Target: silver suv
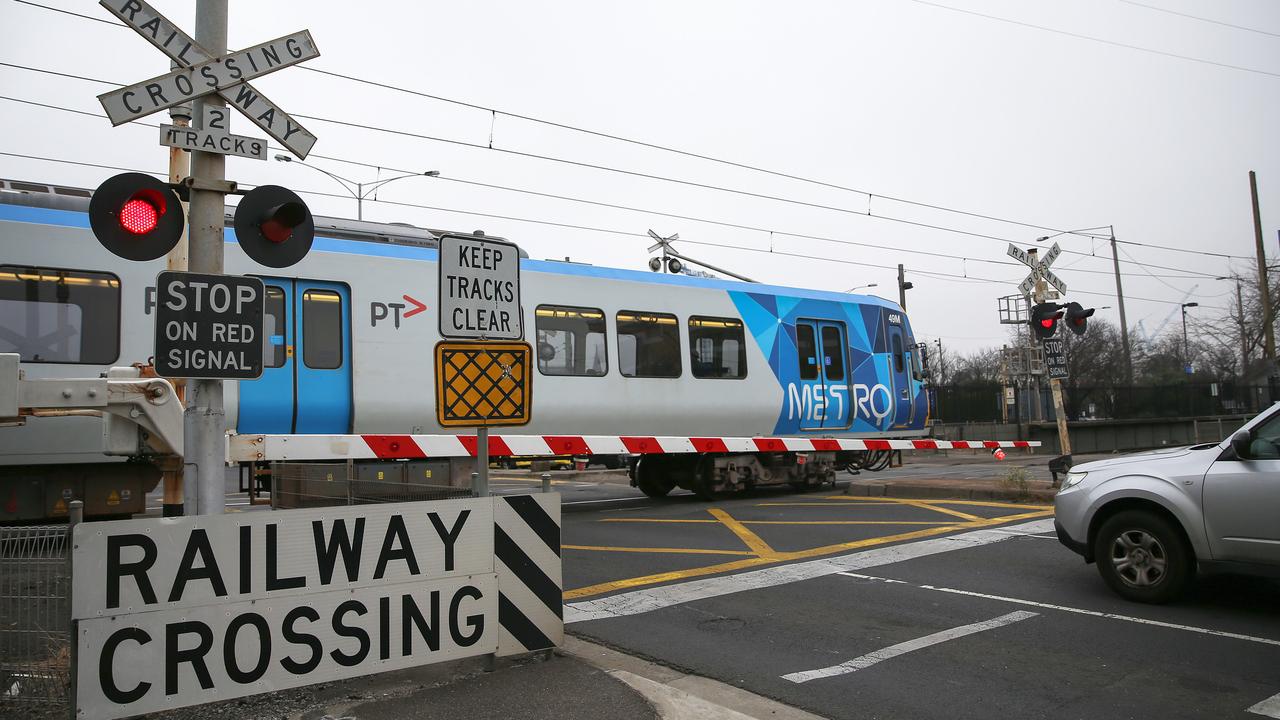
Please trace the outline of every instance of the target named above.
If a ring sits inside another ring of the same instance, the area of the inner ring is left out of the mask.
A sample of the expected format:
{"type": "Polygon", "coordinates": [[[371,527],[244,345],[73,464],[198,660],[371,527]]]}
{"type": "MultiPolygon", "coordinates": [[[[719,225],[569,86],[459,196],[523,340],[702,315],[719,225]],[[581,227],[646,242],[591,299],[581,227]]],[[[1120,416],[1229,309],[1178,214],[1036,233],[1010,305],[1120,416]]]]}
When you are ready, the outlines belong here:
{"type": "Polygon", "coordinates": [[[1178,597],[1198,570],[1219,569],[1238,572],[1272,574],[1280,573],[1280,407],[1280,403],[1256,416],[1228,440],[1219,443],[1153,451],[1073,466],[1055,500],[1055,525],[1059,541],[1091,562],[1096,562],[1103,580],[1122,597],[1141,602],[1162,603],[1178,597]]]}

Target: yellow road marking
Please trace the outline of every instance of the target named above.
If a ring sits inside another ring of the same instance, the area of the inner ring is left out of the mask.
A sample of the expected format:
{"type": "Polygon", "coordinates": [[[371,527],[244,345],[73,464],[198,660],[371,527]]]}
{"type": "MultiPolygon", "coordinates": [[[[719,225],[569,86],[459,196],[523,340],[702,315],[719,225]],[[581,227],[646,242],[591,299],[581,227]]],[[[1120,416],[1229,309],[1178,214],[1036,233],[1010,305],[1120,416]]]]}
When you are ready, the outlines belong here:
{"type": "MultiPolygon", "coordinates": [[[[776,521],[754,520],[741,520],[742,525],[772,524],[779,525],[927,525],[951,524],[951,522],[937,521],[846,521],[842,520],[828,521],[776,521]]],[[[688,519],[675,520],[671,519],[623,518],[605,518],[597,520],[597,522],[665,523],[719,524],[717,520],[688,519]]]]}
{"type": "MultiPolygon", "coordinates": [[[[1039,504],[1009,503],[993,501],[985,501],[950,499],[912,499],[910,501],[927,504],[940,504],[1037,510],[1051,509],[1052,505],[1039,504]]],[[[844,501],[848,504],[882,504],[901,503],[904,499],[898,498],[867,496],[839,496],[825,496],[824,499],[844,501]]]]}
{"type": "Polygon", "coordinates": [[[955,523],[948,521],[844,521],[838,520],[836,521],[741,521],[746,525],[950,525],[955,523]]]}
{"type": "Polygon", "coordinates": [[[831,545],[795,552],[779,553],[772,557],[751,558],[708,566],[606,582],[565,591],[564,598],[570,600],[632,588],[750,568],[790,560],[806,559],[890,543],[932,537],[956,530],[982,528],[1020,520],[1033,519],[1052,515],[1052,510],[1045,510],[951,525],[926,528],[910,532],[831,545]]]}
{"type": "Polygon", "coordinates": [[[882,506],[886,506],[885,503],[855,502],[840,503],[824,502],[776,502],[772,503],[757,503],[757,507],[835,507],[862,506],[860,507],[882,506]]]}
{"type": "Polygon", "coordinates": [[[902,505],[921,508],[953,516],[969,521],[974,521],[983,519],[978,516],[948,508],[943,506],[908,500],[900,500],[902,505]]]}
{"type": "Polygon", "coordinates": [[[721,523],[742,540],[745,545],[760,557],[777,557],[778,553],[771,548],[767,543],[737,520],[721,509],[710,507],[707,511],[721,523]]]}
{"type": "Polygon", "coordinates": [[[696,519],[657,519],[635,518],[604,518],[596,521],[599,522],[637,522],[660,523],[687,523],[710,524],[718,524],[718,520],[696,519]]]}
{"type": "Polygon", "coordinates": [[[610,552],[630,552],[664,554],[704,554],[746,556],[754,556],[754,553],[747,551],[672,548],[645,548],[623,547],[595,546],[561,545],[562,549],[610,552]]]}

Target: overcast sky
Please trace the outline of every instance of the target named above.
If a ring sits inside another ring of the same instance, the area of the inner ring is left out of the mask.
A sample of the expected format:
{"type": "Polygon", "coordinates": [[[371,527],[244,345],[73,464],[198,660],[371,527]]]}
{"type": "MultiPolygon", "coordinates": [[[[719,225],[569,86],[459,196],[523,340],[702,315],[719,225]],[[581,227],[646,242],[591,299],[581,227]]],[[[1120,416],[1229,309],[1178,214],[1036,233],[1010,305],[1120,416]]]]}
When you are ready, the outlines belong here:
{"type": "MultiPolygon", "coordinates": [[[[1234,303],[1234,285],[1213,277],[1255,267],[1248,170],[1258,171],[1266,252],[1280,255],[1280,1],[1141,0],[1150,7],[1122,0],[852,0],[840,2],[254,2],[231,0],[229,46],[244,48],[306,27],[322,56],[253,82],[319,137],[308,162],[358,182],[408,171],[440,170],[441,179],[411,178],[388,184],[377,198],[437,209],[365,202],[365,219],[486,232],[516,241],[531,254],[641,270],[648,259],[645,230],[680,234],[684,253],[764,282],[839,291],[876,282],[870,291],[896,300],[896,264],[907,267],[908,309],[918,336],[962,351],[1001,343],[995,298],[1013,293],[1026,273],[1005,254],[1009,240],[1027,248],[1051,231],[893,201],[889,197],[1061,230],[1115,225],[1120,254],[1129,321],[1148,331],[1180,332],[1179,303],[1195,301],[1206,318],[1234,303]],[[502,115],[503,111],[747,164],[861,191],[842,190],[664,152],[502,115]],[[781,202],[488,150],[492,148],[553,157],[794,200],[781,202]],[[739,225],[745,229],[466,184],[462,180],[739,225]],[[309,67],[498,110],[499,114],[308,71],[309,67]],[[485,146],[477,148],[331,123],[359,124],[485,146]],[[604,232],[480,216],[474,212],[616,231],[604,232]]],[[[155,129],[22,104],[16,98],[101,114],[96,96],[114,86],[0,66],[0,177],[91,188],[117,171],[13,157],[16,153],[164,173],[168,158],[155,129]]],[[[130,30],[9,0],[0,0],[0,62],[125,84],[167,72],[168,59],[130,30]]],[[[1065,234],[1055,270],[1079,301],[1117,319],[1109,243],[1065,234]]],[[[297,164],[230,158],[229,179],[342,195],[337,182],[297,164]]],[[[314,213],[356,217],[355,200],[303,193],[314,213]]],[[[194,32],[194,1],[151,0],[169,19],[194,32]]],[[[108,11],[87,0],[33,1],[114,22],[108,11]]],[[[262,137],[256,126],[236,115],[232,132],[262,137]]],[[[170,122],[164,112],[142,122],[170,122]]]]}

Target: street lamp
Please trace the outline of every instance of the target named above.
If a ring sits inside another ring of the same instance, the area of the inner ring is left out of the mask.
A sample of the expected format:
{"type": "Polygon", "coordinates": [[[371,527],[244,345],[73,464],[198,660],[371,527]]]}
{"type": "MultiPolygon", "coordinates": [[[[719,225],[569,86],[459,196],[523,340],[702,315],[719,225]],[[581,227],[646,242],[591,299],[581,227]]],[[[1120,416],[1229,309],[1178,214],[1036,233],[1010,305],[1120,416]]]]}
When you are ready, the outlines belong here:
{"type": "Polygon", "coordinates": [[[1188,356],[1189,356],[1186,321],[1187,313],[1187,308],[1199,307],[1197,302],[1191,302],[1181,304],[1184,346],[1184,365],[1189,368],[1188,356]]]}
{"type": "Polygon", "coordinates": [[[871,283],[866,285],[856,286],[843,292],[851,293],[857,290],[877,287],[879,283],[871,283]]]}
{"type": "Polygon", "coordinates": [[[356,182],[337,175],[321,168],[290,157],[282,154],[273,156],[276,161],[298,164],[320,172],[330,177],[336,181],[350,194],[357,200],[357,208],[358,220],[362,220],[362,201],[378,188],[393,181],[409,177],[437,177],[441,174],[438,170],[434,170],[418,173],[409,173],[390,178],[367,183],[356,182]],[[355,185],[355,191],[349,186],[355,185]]]}

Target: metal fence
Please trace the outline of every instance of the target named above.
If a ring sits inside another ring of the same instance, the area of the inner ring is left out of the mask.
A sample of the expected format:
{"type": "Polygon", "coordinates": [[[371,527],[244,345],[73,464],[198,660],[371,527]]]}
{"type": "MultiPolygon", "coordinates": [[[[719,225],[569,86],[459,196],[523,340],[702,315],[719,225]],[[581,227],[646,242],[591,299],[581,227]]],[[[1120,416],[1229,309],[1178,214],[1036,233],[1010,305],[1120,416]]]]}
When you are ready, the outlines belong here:
{"type": "MultiPolygon", "coordinates": [[[[1127,420],[1252,415],[1279,399],[1268,386],[1227,383],[1188,383],[1153,386],[1114,386],[1076,385],[1066,382],[1063,386],[1064,409],[1069,420],[1127,420]]],[[[1001,422],[1007,412],[1007,422],[1026,422],[1032,419],[1036,393],[1025,387],[1015,388],[1015,402],[1006,408],[1003,388],[999,384],[942,385],[931,390],[932,414],[936,421],[950,423],[979,422],[1001,422]]],[[[1052,396],[1047,382],[1040,389],[1039,405],[1044,421],[1054,421],[1052,396]]]]}
{"type": "Polygon", "coordinates": [[[70,571],[68,557],[68,525],[54,526],[0,527],[0,717],[24,717],[34,714],[38,706],[66,706],[69,697],[70,667],[70,571]]]}
{"type": "Polygon", "coordinates": [[[472,497],[471,484],[452,476],[449,461],[445,461],[309,463],[271,462],[271,494],[273,509],[285,509],[449,499],[472,497]]]}

